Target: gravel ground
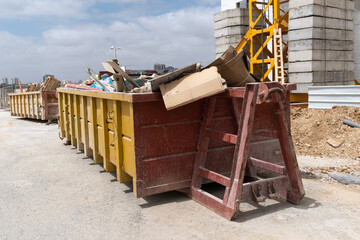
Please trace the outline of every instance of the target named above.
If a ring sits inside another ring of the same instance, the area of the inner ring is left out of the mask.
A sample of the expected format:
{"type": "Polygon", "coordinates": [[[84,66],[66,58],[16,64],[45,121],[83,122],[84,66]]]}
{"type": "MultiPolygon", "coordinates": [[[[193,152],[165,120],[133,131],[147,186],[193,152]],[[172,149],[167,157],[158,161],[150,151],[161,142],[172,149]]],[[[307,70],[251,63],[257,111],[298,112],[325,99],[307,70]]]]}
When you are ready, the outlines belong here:
{"type": "MultiPolygon", "coordinates": [[[[47,125],[43,122],[10,117],[9,111],[0,113],[0,239],[210,239],[327,239],[358,239],[360,232],[360,188],[350,185],[343,185],[334,181],[313,177],[303,178],[306,195],[299,206],[280,201],[268,200],[263,204],[258,206],[247,204],[241,204],[242,213],[236,221],[230,222],[224,219],[178,192],[169,192],[138,200],[132,193],[131,185],[119,184],[113,174],[105,173],[100,165],[94,165],[93,161],[72,147],[63,145],[58,136],[58,128],[56,124],[47,125]]],[[[319,161],[309,157],[299,157],[299,165],[304,173],[310,168],[320,168],[320,172],[315,176],[321,176],[321,166],[331,167],[337,160],[328,159],[319,161]]]]}

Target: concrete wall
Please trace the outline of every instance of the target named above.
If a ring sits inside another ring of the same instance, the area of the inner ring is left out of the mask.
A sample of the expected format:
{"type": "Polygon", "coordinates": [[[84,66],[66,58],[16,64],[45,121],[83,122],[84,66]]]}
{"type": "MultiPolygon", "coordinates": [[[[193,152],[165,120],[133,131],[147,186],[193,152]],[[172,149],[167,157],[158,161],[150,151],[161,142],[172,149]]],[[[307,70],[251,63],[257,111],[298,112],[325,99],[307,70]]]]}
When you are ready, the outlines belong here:
{"type": "Polygon", "coordinates": [[[354,29],[354,61],[355,67],[354,72],[355,78],[359,83],[360,81],[360,0],[354,0],[354,23],[353,21],[354,29]]]}
{"type": "Polygon", "coordinates": [[[248,31],[249,21],[249,13],[248,9],[237,8],[231,9],[220,12],[214,15],[214,25],[215,31],[214,35],[215,39],[215,47],[216,57],[218,57],[231,45],[235,47],[246,33],[248,31]]]}
{"type": "Polygon", "coordinates": [[[289,45],[289,79],[291,83],[297,83],[299,93],[306,93],[309,86],[344,85],[349,85],[353,84],[354,76],[354,21],[354,2],[351,0],[290,0],[289,29],[288,41],[289,45]]]}

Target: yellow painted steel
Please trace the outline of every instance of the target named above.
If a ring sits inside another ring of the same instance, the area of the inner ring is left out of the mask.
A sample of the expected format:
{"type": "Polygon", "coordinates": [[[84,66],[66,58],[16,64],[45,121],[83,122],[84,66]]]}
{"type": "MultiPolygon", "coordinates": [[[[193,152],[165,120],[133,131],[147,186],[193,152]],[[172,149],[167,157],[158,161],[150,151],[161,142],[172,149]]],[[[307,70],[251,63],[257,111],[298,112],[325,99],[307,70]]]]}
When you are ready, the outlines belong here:
{"type": "Polygon", "coordinates": [[[306,93],[294,93],[290,94],[290,102],[294,103],[296,102],[300,103],[298,102],[308,102],[308,94],[306,93]]]}
{"type": "Polygon", "coordinates": [[[20,117],[37,119],[46,120],[48,120],[44,118],[44,111],[45,111],[42,105],[42,96],[40,91],[35,92],[21,93],[8,94],[9,96],[10,106],[10,110],[11,116],[16,116],[20,117]]]}
{"type": "MultiPolygon", "coordinates": [[[[288,34],[288,12],[281,8],[281,5],[290,2],[287,0],[283,1],[277,0],[249,0],[249,30],[238,44],[236,47],[238,53],[248,45],[250,45],[250,71],[253,75],[256,71],[261,77],[262,75],[261,81],[270,81],[269,78],[270,73],[273,72],[275,66],[274,49],[268,49],[268,43],[273,40],[274,30],[280,28],[283,35],[288,34]],[[266,24],[265,28],[258,24],[262,18],[266,24]],[[264,73],[262,68],[259,67],[262,65],[266,65],[267,69],[264,73]],[[259,46],[259,50],[255,52],[255,46],[259,46]],[[254,19],[255,14],[259,14],[254,22],[254,19]],[[263,58],[259,58],[261,54],[263,58]]],[[[282,41],[284,45],[283,52],[283,60],[285,64],[287,61],[287,46],[286,42],[282,41]]],[[[274,72],[273,74],[273,80],[275,77],[274,72]]]]}
{"type": "Polygon", "coordinates": [[[87,91],[61,88],[57,89],[59,98],[59,116],[60,136],[66,139],[67,142],[81,151],[83,150],[86,156],[92,156],[96,164],[103,164],[105,171],[110,172],[116,171],[117,180],[121,182],[126,182],[133,181],[134,193],[136,196],[136,175],[135,154],[134,131],[134,121],[132,97],[128,94],[87,91]]]}

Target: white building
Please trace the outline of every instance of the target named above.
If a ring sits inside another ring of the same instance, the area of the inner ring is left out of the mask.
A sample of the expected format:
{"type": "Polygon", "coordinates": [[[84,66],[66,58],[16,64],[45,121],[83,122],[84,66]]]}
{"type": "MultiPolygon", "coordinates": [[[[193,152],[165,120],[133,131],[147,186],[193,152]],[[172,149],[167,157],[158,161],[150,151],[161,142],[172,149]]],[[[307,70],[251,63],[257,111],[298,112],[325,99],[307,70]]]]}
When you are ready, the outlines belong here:
{"type": "Polygon", "coordinates": [[[248,2],[248,0],[222,0],[221,3],[221,10],[224,11],[229,9],[242,8],[247,8],[248,2]]]}

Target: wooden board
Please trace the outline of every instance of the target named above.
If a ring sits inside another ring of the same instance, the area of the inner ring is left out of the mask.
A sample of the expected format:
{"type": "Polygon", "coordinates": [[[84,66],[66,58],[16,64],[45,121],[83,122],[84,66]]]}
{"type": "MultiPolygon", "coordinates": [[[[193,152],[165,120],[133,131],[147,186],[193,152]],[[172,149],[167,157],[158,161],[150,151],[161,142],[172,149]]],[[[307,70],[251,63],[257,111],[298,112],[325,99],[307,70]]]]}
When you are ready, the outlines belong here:
{"type": "Polygon", "coordinates": [[[104,65],[105,70],[110,72],[114,74],[114,73],[118,73],[119,74],[129,82],[135,87],[140,87],[132,78],[117,65],[114,61],[109,61],[109,60],[105,62],[107,63],[102,63],[103,67],[104,65]]]}
{"type": "Polygon", "coordinates": [[[173,72],[162,75],[150,81],[152,90],[154,92],[156,92],[160,90],[160,85],[163,84],[168,83],[180,77],[184,74],[189,73],[193,73],[199,71],[200,69],[199,65],[196,63],[194,64],[193,64],[184,68],[179,69],[173,72]]]}

